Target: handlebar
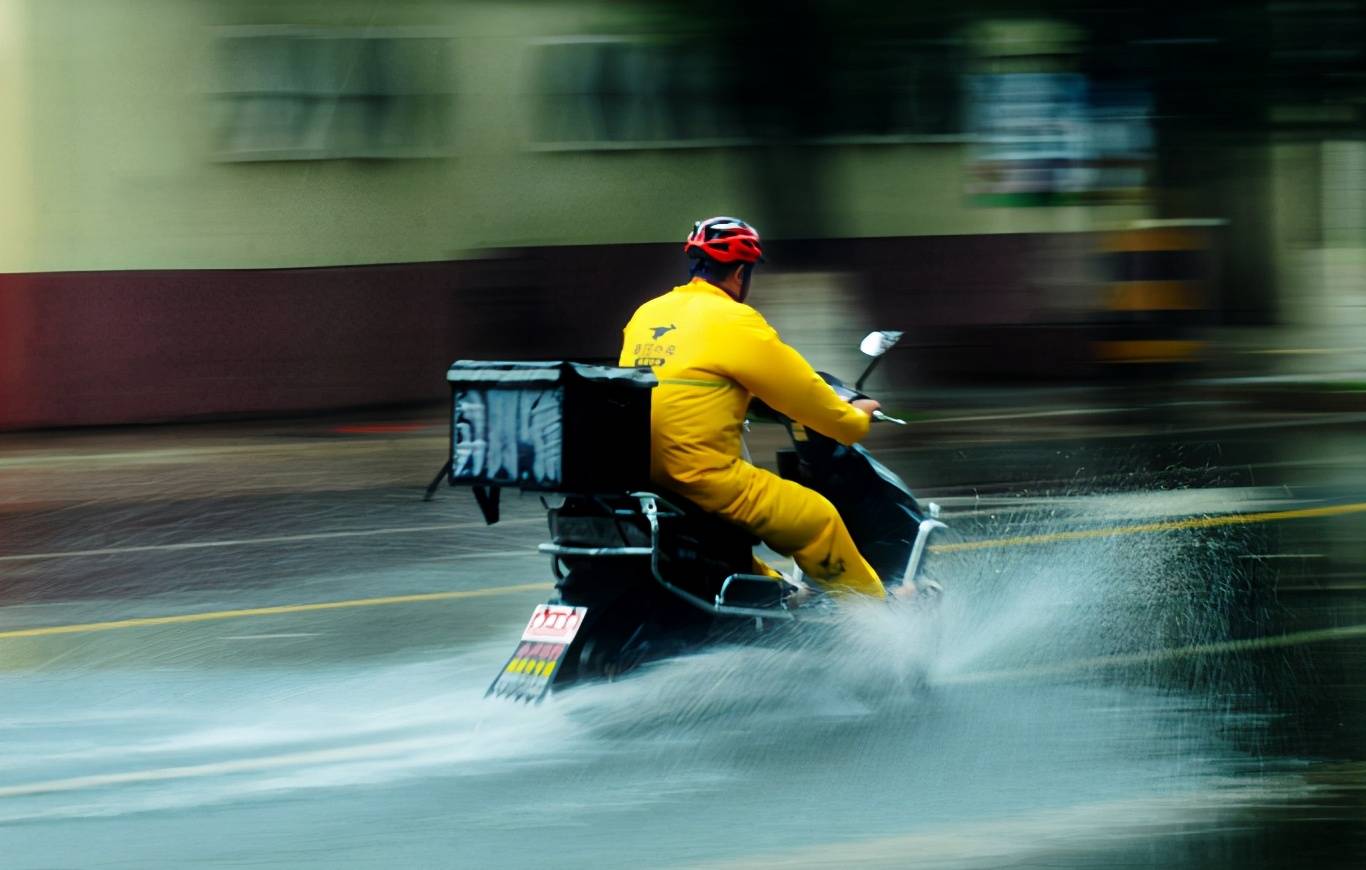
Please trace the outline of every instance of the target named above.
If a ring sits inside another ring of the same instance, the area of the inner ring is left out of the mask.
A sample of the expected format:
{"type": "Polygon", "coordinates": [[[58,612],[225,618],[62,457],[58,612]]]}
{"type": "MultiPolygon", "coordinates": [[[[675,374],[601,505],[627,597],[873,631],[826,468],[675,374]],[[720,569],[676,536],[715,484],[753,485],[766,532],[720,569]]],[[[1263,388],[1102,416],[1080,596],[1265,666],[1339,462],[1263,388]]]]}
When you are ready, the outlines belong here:
{"type": "MultiPolygon", "coordinates": [[[[827,382],[841,399],[848,401],[871,398],[859,390],[851,388],[837,377],[825,372],[817,371],[818,375],[827,382]]],[[[756,397],[749,407],[749,417],[763,421],[781,423],[785,421],[786,417],[769,407],[756,397]]],[[[908,425],[907,421],[886,414],[880,410],[874,410],[871,415],[874,420],[903,426],[908,425]]]]}

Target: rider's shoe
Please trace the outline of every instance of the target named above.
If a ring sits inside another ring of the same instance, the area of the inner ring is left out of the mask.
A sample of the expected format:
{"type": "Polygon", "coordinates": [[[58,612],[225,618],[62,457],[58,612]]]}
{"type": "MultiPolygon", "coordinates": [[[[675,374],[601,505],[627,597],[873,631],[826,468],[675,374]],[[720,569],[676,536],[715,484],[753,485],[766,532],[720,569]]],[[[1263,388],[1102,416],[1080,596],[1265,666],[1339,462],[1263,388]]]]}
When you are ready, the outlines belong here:
{"type": "Polygon", "coordinates": [[[916,584],[917,587],[916,598],[920,599],[937,600],[943,593],[943,588],[940,583],[932,579],[926,578],[916,584]]]}

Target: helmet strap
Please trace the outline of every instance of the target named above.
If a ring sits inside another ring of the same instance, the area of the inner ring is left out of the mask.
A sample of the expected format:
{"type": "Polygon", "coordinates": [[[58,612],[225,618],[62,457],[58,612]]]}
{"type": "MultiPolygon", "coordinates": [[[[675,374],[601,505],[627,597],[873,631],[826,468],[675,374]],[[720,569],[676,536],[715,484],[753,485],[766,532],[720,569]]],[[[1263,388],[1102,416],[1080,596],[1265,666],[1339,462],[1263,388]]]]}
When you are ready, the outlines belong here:
{"type": "Polygon", "coordinates": [[[737,301],[742,303],[745,302],[749,294],[751,280],[755,264],[749,263],[744,263],[741,268],[741,286],[737,301]]]}

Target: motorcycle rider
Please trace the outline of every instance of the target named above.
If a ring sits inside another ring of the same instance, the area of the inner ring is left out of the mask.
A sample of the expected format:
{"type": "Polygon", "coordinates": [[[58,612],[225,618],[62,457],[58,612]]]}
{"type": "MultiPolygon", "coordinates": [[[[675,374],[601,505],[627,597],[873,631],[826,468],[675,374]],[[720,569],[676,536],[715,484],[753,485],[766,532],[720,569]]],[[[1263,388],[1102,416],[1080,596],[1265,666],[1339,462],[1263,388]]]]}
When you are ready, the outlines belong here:
{"type": "MultiPolygon", "coordinates": [[[[828,590],[884,597],[886,592],[876,572],[860,554],[836,508],[821,494],[757,467],[742,459],[742,426],[752,395],[793,420],[799,427],[807,427],[849,446],[866,435],[878,403],[868,398],[845,403],[746,301],[754,267],[763,260],[760,235],[742,219],[720,216],[696,222],[683,250],[693,261],[690,281],[641,305],[624,329],[620,366],[650,366],[660,381],[652,396],[652,475],[657,483],[749,531],[777,552],[791,556],[806,576],[828,590]]],[[[756,559],[756,571],[777,575],[756,559]]]]}

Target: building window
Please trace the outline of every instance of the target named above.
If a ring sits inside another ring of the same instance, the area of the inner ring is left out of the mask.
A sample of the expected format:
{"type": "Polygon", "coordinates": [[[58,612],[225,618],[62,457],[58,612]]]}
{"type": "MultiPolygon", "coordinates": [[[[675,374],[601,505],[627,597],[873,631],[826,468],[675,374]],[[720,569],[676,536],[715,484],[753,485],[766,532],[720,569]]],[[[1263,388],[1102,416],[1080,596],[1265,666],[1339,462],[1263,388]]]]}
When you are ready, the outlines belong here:
{"type": "MultiPolygon", "coordinates": [[[[748,96],[727,75],[726,58],[701,54],[697,46],[648,37],[576,36],[538,40],[531,43],[531,139],[534,148],[545,150],[593,150],[730,146],[752,144],[770,134],[743,112],[748,96]]],[[[826,143],[889,143],[962,138],[959,53],[956,43],[881,42],[845,58],[825,73],[831,79],[831,101],[802,135],[826,143]]]]}
{"type": "Polygon", "coordinates": [[[859,44],[857,51],[840,56],[835,70],[830,71],[833,100],[826,139],[869,143],[931,141],[942,139],[959,140],[964,138],[961,80],[963,61],[960,45],[950,40],[886,40],[859,44]]]}
{"type": "Polygon", "coordinates": [[[588,150],[703,147],[742,144],[745,139],[736,136],[722,104],[716,98],[715,65],[697,61],[696,49],[654,39],[607,36],[580,36],[537,40],[529,46],[531,65],[531,140],[534,148],[546,150],[588,150]]]}
{"type": "Polygon", "coordinates": [[[350,31],[329,29],[227,28],[218,32],[215,49],[220,84],[213,96],[217,114],[215,153],[220,159],[234,161],[421,158],[446,155],[450,149],[451,80],[450,39],[443,35],[411,30],[350,31]]]}

